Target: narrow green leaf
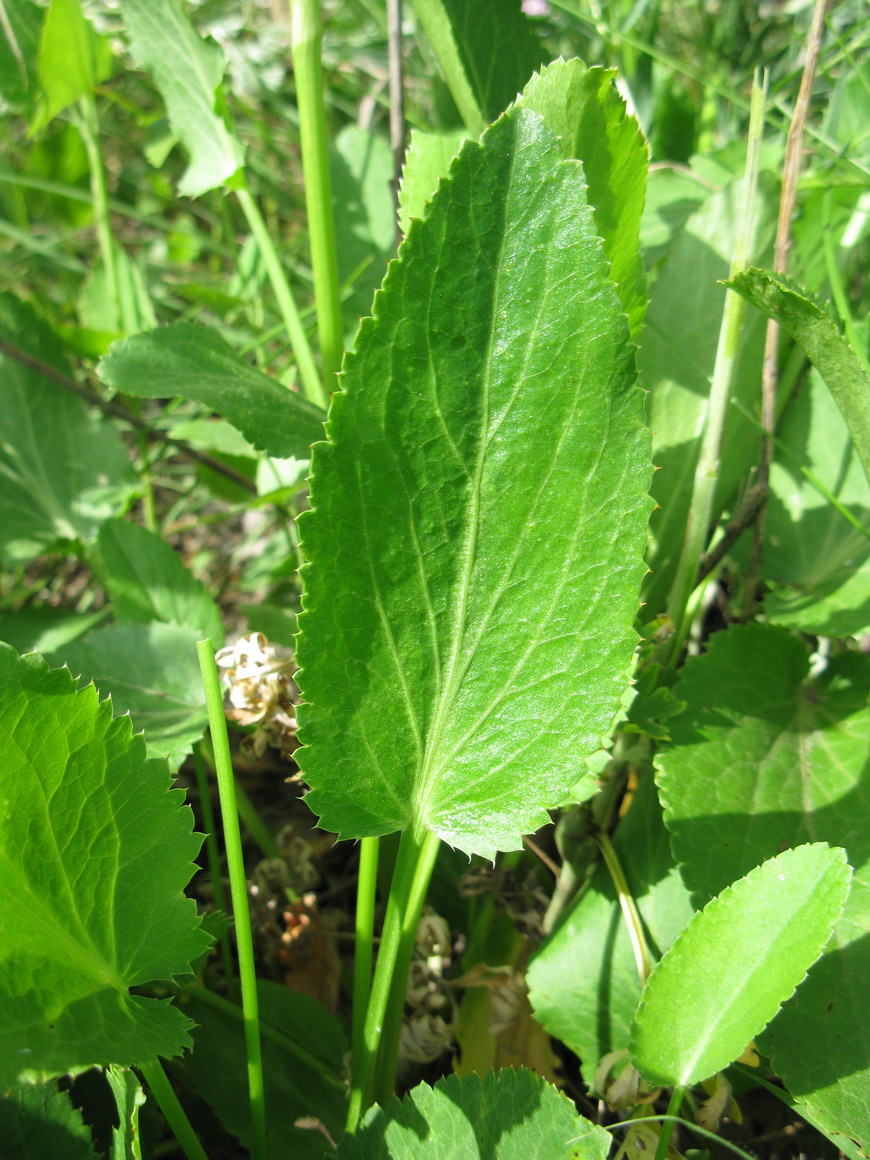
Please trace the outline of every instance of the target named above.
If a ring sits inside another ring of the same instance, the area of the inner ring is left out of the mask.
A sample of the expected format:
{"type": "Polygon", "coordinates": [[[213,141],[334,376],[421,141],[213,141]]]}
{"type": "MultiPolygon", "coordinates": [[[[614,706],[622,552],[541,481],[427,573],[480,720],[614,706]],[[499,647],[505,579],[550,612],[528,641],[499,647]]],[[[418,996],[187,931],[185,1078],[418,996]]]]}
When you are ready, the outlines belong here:
{"type": "Polygon", "coordinates": [[[142,1160],[142,1143],[139,1131],[139,1109],[146,1101],[145,1094],[135,1073],[128,1068],[112,1066],[106,1069],[106,1079],[114,1096],[117,1112],[117,1124],[112,1127],[112,1142],[109,1160],[142,1160]]]}
{"type": "Polygon", "coordinates": [[[13,110],[29,113],[35,102],[38,90],[37,59],[40,34],[46,11],[31,0],[19,0],[4,7],[5,17],[0,26],[0,94],[13,110]]]}
{"type": "Polygon", "coordinates": [[[870,1144],[866,1131],[870,1101],[870,1069],[864,1045],[870,1041],[870,977],[866,933],[870,925],[870,803],[866,775],[870,725],[867,711],[870,659],[853,650],[834,657],[824,672],[810,679],[808,649],[788,632],[767,625],[746,625],[713,635],[708,654],[687,663],[674,693],[687,704],[686,712],[672,721],[672,743],[660,751],[658,782],[673,849],[688,886],[705,899],[783,848],[817,840],[844,847],[856,871],[848,902],[837,928],[834,943],[765,1035],[765,1048],[772,1056],[778,1073],[818,1120],[836,1121],[842,1130],[870,1144]]]}
{"type": "Polygon", "coordinates": [[[581,160],[588,184],[588,199],[594,210],[596,225],[611,265],[610,274],[628,318],[632,338],[640,331],[647,303],[646,279],[639,251],[640,226],[644,203],[649,156],[648,147],[635,117],[628,113],[624,100],[615,86],[616,69],[588,68],[577,59],[568,61],[559,60],[545,68],[527,84],[519,103],[539,113],[560,141],[564,156],[581,160]]]}
{"type": "MultiPolygon", "coordinates": [[[[127,452],[113,424],[90,415],[83,401],[43,375],[0,353],[0,482],[0,557],[10,561],[27,561],[62,540],[92,540],[102,521],[118,512],[128,498],[133,480],[127,452]]],[[[28,305],[6,292],[0,295],[0,337],[68,376],[70,371],[57,338],[28,305]]]]}
{"type": "Polygon", "coordinates": [[[338,1160],[606,1160],[611,1142],[611,1134],[578,1115],[571,1101],[532,1071],[507,1069],[485,1075],[451,1076],[438,1080],[433,1088],[421,1083],[401,1101],[393,1099],[385,1109],[373,1107],[357,1132],[343,1138],[338,1149],[338,1160]]]}
{"type": "Polygon", "coordinates": [[[73,1105],[69,1091],[59,1091],[56,1081],[37,1084],[24,1084],[0,1095],[0,1137],[7,1155],[15,1160],[44,1160],[48,1157],[61,1157],[65,1160],[98,1160],[98,1155],[94,1148],[89,1127],[85,1124],[80,1110],[73,1105]]]}
{"type": "Polygon", "coordinates": [[[756,268],[749,268],[726,284],[769,317],[775,319],[803,349],[808,359],[820,372],[845,420],[867,477],[870,482],[870,374],[835,325],[824,311],[781,276],[756,268]]]}
{"type": "Polygon", "coordinates": [[[85,640],[72,642],[53,655],[52,662],[66,663],[75,675],[95,682],[102,695],[111,695],[116,713],[130,712],[134,729],[144,731],[148,756],[166,759],[173,771],[178,769],[204,731],[207,717],[195,649],[198,634],[190,628],[172,624],[144,624],[134,623],[104,628],[90,634],[85,640]]]}
{"type": "Polygon", "coordinates": [[[174,550],[157,534],[125,520],[110,520],[103,524],[99,534],[99,573],[108,590],[117,620],[145,623],[156,621],[184,626],[197,638],[210,638],[217,649],[223,642],[223,626],[218,608],[206,590],[185,567],[174,550]]]}
{"type": "MultiPolygon", "coordinates": [[[[607,1053],[628,1048],[631,1023],[643,988],[612,878],[604,865],[600,865],[568,914],[533,959],[528,970],[529,997],[536,1016],[549,1033],[564,1042],[579,1056],[584,1080],[591,1086],[598,1063],[607,1053]]],[[[640,783],[627,816],[621,822],[612,841],[639,912],[652,959],[660,958],[695,912],[687,890],[674,863],[651,776],[640,783]]]]}
{"type": "Polygon", "coordinates": [[[127,1066],[177,1054],[189,1044],[188,1021],[168,1003],[131,994],[130,988],[184,974],[209,943],[199,928],[194,902],[183,896],[201,840],[178,791],[171,791],[166,763],[146,759],[143,741],[132,735],[129,719],[113,718],[110,701],[99,702],[95,688],[79,690],[67,670],[51,670],[35,654],[23,659],[7,646],[0,646],[0,1043],[0,1086],[37,1072],[58,1074],[111,1062],[127,1066]]]}
{"type": "Polygon", "coordinates": [[[59,113],[81,97],[91,94],[95,86],[111,75],[112,57],[108,42],[97,34],[85,17],[79,0],[51,0],[42,30],[38,61],[39,81],[41,90],[39,107],[32,128],[33,132],[39,131],[59,113]]]}
{"type": "Polygon", "coordinates": [[[214,330],[199,325],[181,323],[134,336],[113,345],[97,369],[102,379],[114,389],[134,396],[158,398],[179,396],[203,403],[236,427],[254,447],[276,457],[308,458],[310,445],[323,436],[323,412],[298,394],[283,387],[251,366],[214,330]]]}
{"type": "Polygon", "coordinates": [[[654,970],[645,986],[632,1029],[632,1060],[648,1081],[669,1086],[693,1084],[714,1074],[736,1059],[791,995],[824,947],[846,901],[851,875],[844,850],[819,843],[787,851],[750,872],[697,912],[654,970]]]}
{"type": "Polygon", "coordinates": [[[611,725],[628,675],[648,501],[649,454],[623,313],[608,276],[578,163],[561,160],[556,141],[536,114],[514,109],[488,131],[481,147],[468,142],[424,220],[413,225],[349,357],[328,420],[329,443],[314,446],[311,513],[304,515],[305,594],[299,651],[304,688],[302,769],[313,789],[307,801],[341,837],[362,837],[421,824],[455,846],[490,857],[549,819],[545,809],[565,795],[611,725]]]}
{"type": "Polygon", "coordinates": [[[178,0],[122,0],[121,11],[129,35],[132,55],[137,65],[151,73],[165,101],[170,124],[190,155],[190,164],[179,184],[179,192],[185,196],[196,197],[226,182],[244,163],[244,150],[215,109],[226,64],[223,50],[210,38],[204,39],[196,32],[178,0]]]}

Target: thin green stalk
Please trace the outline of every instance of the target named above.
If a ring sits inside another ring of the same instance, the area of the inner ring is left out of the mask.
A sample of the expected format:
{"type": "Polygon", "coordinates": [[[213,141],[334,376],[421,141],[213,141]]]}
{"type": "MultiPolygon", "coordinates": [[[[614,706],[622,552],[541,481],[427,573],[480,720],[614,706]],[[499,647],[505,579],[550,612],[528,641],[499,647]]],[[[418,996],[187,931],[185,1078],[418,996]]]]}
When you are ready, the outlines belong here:
{"type": "Polygon", "coordinates": [[[366,1014],[371,983],[374,939],[374,926],[377,885],[377,872],[380,842],[378,838],[369,837],[361,839],[360,850],[355,920],[355,939],[352,1022],[352,1059],[358,1059],[363,1045],[366,1014]]]}
{"type": "MultiPolygon", "coordinates": [[[[282,856],[270,831],[260,817],[255,807],[246,793],[234,776],[234,782],[237,812],[250,835],[259,848],[264,858],[278,859],[282,856]]],[[[207,739],[203,739],[200,746],[202,755],[212,770],[216,770],[216,760],[213,748],[209,746],[207,739]]]]}
{"type": "Polygon", "coordinates": [[[118,319],[122,322],[122,316],[116,264],[116,249],[112,230],[104,168],[99,139],[99,121],[95,101],[88,93],[79,99],[78,127],[88,158],[95,225],[106,277],[107,295],[118,319]]]}
{"type": "Polygon", "coordinates": [[[431,833],[419,834],[410,828],[402,833],[385,919],[373,982],[367,1009],[360,1052],[353,1060],[347,1131],[353,1134],[372,1100],[376,1081],[375,1066],[384,1030],[384,1023],[395,974],[407,947],[407,929],[411,903],[416,898],[422,903],[437,853],[439,839],[431,833]]]}
{"type": "Polygon", "coordinates": [[[595,836],[615,888],[631,944],[641,985],[645,985],[651,970],[650,957],[640,916],[617,855],[608,835],[602,831],[595,836]]]}
{"type": "Polygon", "coordinates": [[[441,0],[414,0],[414,5],[418,18],[437,57],[452,97],[469,132],[474,136],[480,135],[486,125],[486,118],[478,102],[461,60],[449,16],[441,0]]]}
{"type": "MultiPolygon", "coordinates": [[[[687,608],[710,530],[715,492],[719,476],[722,438],[739,348],[739,341],[746,303],[734,292],[727,290],[701,447],[694,477],[693,489],[682,549],[667,606],[667,614],[675,629],[668,645],[668,659],[672,664],[676,662],[689,627],[687,608]]],[[[747,160],[742,202],[742,211],[730,267],[732,277],[748,265],[754,232],[754,212],[766,93],[766,78],[761,86],[756,80],[753,85],[747,160]]]]}
{"type": "MultiPolygon", "coordinates": [[[[205,843],[207,860],[212,884],[215,907],[223,912],[227,911],[216,832],[215,821],[207,775],[202,743],[194,747],[193,755],[195,775],[199,797],[199,806],[205,833],[205,843]]],[[[235,983],[235,973],[228,932],[219,940],[221,959],[228,989],[233,990],[235,983]]]]}
{"type": "Polygon", "coordinates": [[[665,1160],[673,1130],[679,1120],[677,1115],[685,1094],[685,1087],[678,1086],[673,1089],[665,1117],[662,1122],[662,1129],[655,1153],[654,1160],[665,1160]]]}
{"type": "Polygon", "coordinates": [[[334,386],[334,376],[340,368],[343,351],[343,327],[336,244],[321,61],[321,21],[319,0],[291,0],[291,45],[298,106],[306,204],[323,375],[328,390],[334,386]]]}
{"type": "Polygon", "coordinates": [[[253,1160],[266,1160],[266,1135],[264,1090],[254,953],[234,777],[219,677],[211,640],[196,642],[213,746],[237,945],[246,1046],[253,1160]]]}
{"type": "Polygon", "coordinates": [[[167,1077],[159,1060],[152,1063],[141,1065],[139,1069],[174,1136],[188,1160],[209,1160],[188,1118],[167,1077]]]}
{"type": "Polygon", "coordinates": [[[396,1078],[401,1032],[410,966],[416,944],[417,931],[421,913],[441,841],[430,832],[424,840],[402,922],[401,937],[392,977],[383,1024],[380,1049],[375,1069],[372,1089],[375,1100],[384,1107],[395,1092],[396,1078]]]}
{"type": "Polygon", "coordinates": [[[242,185],[234,190],[258,246],[268,273],[271,285],[294,352],[304,393],[309,400],[325,409],[328,404],[328,398],[318,373],[307,335],[280,260],[257,204],[246,185],[242,185]]]}
{"type": "MultiPolygon", "coordinates": [[[[646,1122],[655,1122],[679,1124],[687,1128],[693,1133],[705,1138],[730,1151],[744,1160],[757,1160],[751,1155],[732,1142],[713,1132],[676,1115],[664,1114],[657,1114],[637,1118],[608,1125],[608,1131],[613,1132],[625,1128],[630,1128],[646,1122]]],[[[575,1143],[583,1139],[582,1135],[568,1142],[575,1143]]]]}

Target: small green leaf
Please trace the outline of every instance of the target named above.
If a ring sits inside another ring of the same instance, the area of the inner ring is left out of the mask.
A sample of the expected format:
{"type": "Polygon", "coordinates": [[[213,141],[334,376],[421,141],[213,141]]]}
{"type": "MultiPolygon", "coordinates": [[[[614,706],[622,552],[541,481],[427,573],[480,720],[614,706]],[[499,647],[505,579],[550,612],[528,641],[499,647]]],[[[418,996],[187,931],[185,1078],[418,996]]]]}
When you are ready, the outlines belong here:
{"type": "Polygon", "coordinates": [[[239,356],[216,331],[203,326],[181,323],[134,336],[114,344],[97,368],[102,379],[117,391],[134,396],[155,398],[180,396],[202,402],[237,428],[254,447],[276,457],[308,458],[310,444],[323,437],[323,412],[304,398],[267,377],[239,356]]]}
{"type": "Polygon", "coordinates": [[[714,1074],[736,1059],[791,995],[827,943],[847,897],[851,875],[844,850],[819,843],[787,851],[750,872],[697,912],[654,970],[644,989],[633,1026],[631,1051],[634,1064],[649,1082],[670,1086],[693,1084],[714,1074]]]}
{"type": "Polygon", "coordinates": [[[139,1109],[146,1101],[145,1094],[135,1073],[128,1068],[112,1066],[106,1069],[106,1079],[114,1096],[117,1112],[117,1124],[112,1127],[112,1142],[109,1160],[142,1160],[142,1143],[139,1131],[139,1109]]]}
{"type": "Polygon", "coordinates": [[[867,477],[870,482],[870,374],[830,318],[814,303],[780,276],[761,269],[751,268],[742,272],[726,284],[771,318],[775,318],[802,348],[807,357],[820,372],[845,420],[867,477]]]}
{"type": "Polygon", "coordinates": [[[140,268],[117,244],[113,249],[113,261],[115,276],[114,294],[110,294],[103,256],[98,258],[82,291],[79,303],[79,317],[83,327],[92,331],[110,333],[118,337],[151,329],[157,325],[155,313],[140,268]]]}
{"type": "Polygon", "coordinates": [[[341,837],[362,837],[421,824],[452,845],[490,857],[549,819],[544,808],[563,798],[612,724],[628,674],[647,513],[650,467],[625,318],[611,284],[577,162],[562,160],[556,141],[536,113],[516,108],[486,132],[481,146],[468,142],[423,220],[413,225],[344,366],[341,394],[333,396],[327,442],[314,446],[311,513],[304,514],[305,593],[299,650],[305,698],[301,765],[313,789],[307,801],[341,837]]]}
{"type": "Polygon", "coordinates": [[[130,988],[181,975],[209,943],[200,930],[194,903],[183,896],[201,840],[179,792],[171,790],[166,762],[147,759],[142,739],[132,735],[129,719],[113,718],[111,702],[100,702],[93,686],[78,691],[70,672],[50,669],[35,654],[23,659],[6,646],[0,646],[0,1047],[0,1086],[34,1073],[59,1074],[97,1064],[116,1063],[127,1066],[177,1054],[189,1044],[188,1021],[169,1003],[131,994],[130,988]]]}
{"type": "Polygon", "coordinates": [[[244,164],[244,150],[215,109],[226,64],[223,50],[210,38],[204,39],[196,32],[178,0],[122,0],[121,10],[129,36],[133,58],[138,65],[152,74],[165,102],[171,126],[190,154],[190,164],[179,184],[179,193],[194,198],[224,183],[244,164]]]}
{"type": "Polygon", "coordinates": [[[628,318],[632,338],[640,331],[647,303],[646,279],[639,251],[640,222],[643,210],[649,157],[648,147],[635,117],[628,113],[624,99],[615,87],[616,69],[588,68],[577,59],[568,61],[559,60],[545,68],[528,83],[518,103],[539,113],[560,141],[564,156],[581,160],[588,184],[588,199],[594,210],[596,225],[611,265],[610,274],[628,318]]]}
{"type": "MultiPolygon", "coordinates": [[[[0,558],[15,562],[27,561],[61,541],[92,540],[103,520],[119,512],[129,495],[133,481],[128,455],[115,427],[108,421],[93,417],[80,399],[44,375],[0,353],[0,480],[0,558]]],[[[70,371],[57,338],[29,306],[5,292],[0,295],[0,337],[67,376],[70,371]]]]}
{"type": "Polygon", "coordinates": [[[442,177],[446,176],[452,162],[468,135],[463,129],[447,133],[429,133],[412,127],[409,145],[405,157],[399,194],[399,223],[404,234],[408,232],[412,218],[423,218],[426,206],[434,194],[442,177]]]}
{"type": "Polygon", "coordinates": [[[477,1075],[442,1077],[433,1087],[421,1083],[401,1101],[393,1099],[385,1109],[374,1107],[354,1135],[343,1137],[338,1149],[338,1160],[606,1160],[611,1145],[611,1134],[578,1115],[572,1103],[551,1085],[527,1069],[490,1072],[482,1079],[477,1075]]]}
{"type": "Polygon", "coordinates": [[[32,128],[33,132],[39,131],[59,113],[81,97],[91,94],[96,85],[107,79],[112,70],[112,55],[108,42],[97,34],[83,14],[80,0],[51,0],[42,30],[38,62],[41,95],[39,107],[32,128]]]}
{"type": "Polygon", "coordinates": [[[59,1091],[56,1081],[36,1084],[24,1084],[0,1095],[0,1138],[7,1156],[16,1160],[45,1160],[49,1157],[57,1157],[66,1160],[98,1160],[90,1132],[79,1109],[73,1105],[69,1091],[59,1091]]]}
{"type": "Polygon", "coordinates": [[[65,662],[75,675],[94,681],[102,695],[111,695],[116,713],[130,712],[135,730],[143,730],[149,756],[167,759],[172,770],[178,769],[204,731],[207,717],[195,649],[198,634],[188,628],[173,624],[142,624],[134,623],[104,628],[92,633],[83,641],[75,641],[57,652],[51,659],[56,663],[65,662]]]}
{"type": "Polygon", "coordinates": [[[99,573],[108,590],[117,620],[145,623],[156,621],[179,625],[190,631],[197,639],[210,638],[217,649],[223,642],[223,628],[218,608],[203,586],[185,567],[174,550],[157,534],[125,520],[111,520],[104,522],[99,535],[99,573]]]}

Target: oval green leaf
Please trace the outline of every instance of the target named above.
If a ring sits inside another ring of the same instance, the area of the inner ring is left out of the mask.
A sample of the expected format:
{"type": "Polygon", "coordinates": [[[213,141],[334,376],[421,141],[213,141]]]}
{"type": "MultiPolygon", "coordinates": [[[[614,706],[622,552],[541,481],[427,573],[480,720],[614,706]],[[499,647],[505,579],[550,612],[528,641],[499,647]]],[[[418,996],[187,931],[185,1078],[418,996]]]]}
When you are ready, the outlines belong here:
{"type": "Polygon", "coordinates": [[[789,998],[827,942],[845,903],[852,875],[843,849],[819,843],[791,849],[750,872],[697,912],[652,973],[643,993],[633,1026],[631,1051],[634,1064],[649,1082],[670,1086],[693,1084],[716,1073],[737,1058],[754,1037],[762,1031],[784,1001],[789,998]]]}

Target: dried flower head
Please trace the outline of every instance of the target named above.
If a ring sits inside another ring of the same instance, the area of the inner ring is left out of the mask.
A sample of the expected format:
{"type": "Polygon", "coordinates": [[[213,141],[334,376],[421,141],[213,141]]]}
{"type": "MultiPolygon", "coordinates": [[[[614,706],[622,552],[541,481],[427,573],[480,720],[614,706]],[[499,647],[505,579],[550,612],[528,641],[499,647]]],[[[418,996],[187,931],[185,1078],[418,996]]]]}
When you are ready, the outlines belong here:
{"type": "Polygon", "coordinates": [[[297,726],[295,708],[297,694],[292,676],[297,667],[291,655],[280,656],[278,648],[269,644],[262,633],[254,633],[218,651],[216,657],[217,665],[223,669],[230,707],[226,712],[228,718],[243,726],[256,725],[255,731],[243,739],[242,750],[250,759],[259,759],[270,745],[290,754],[297,746],[295,734],[297,726]]]}

